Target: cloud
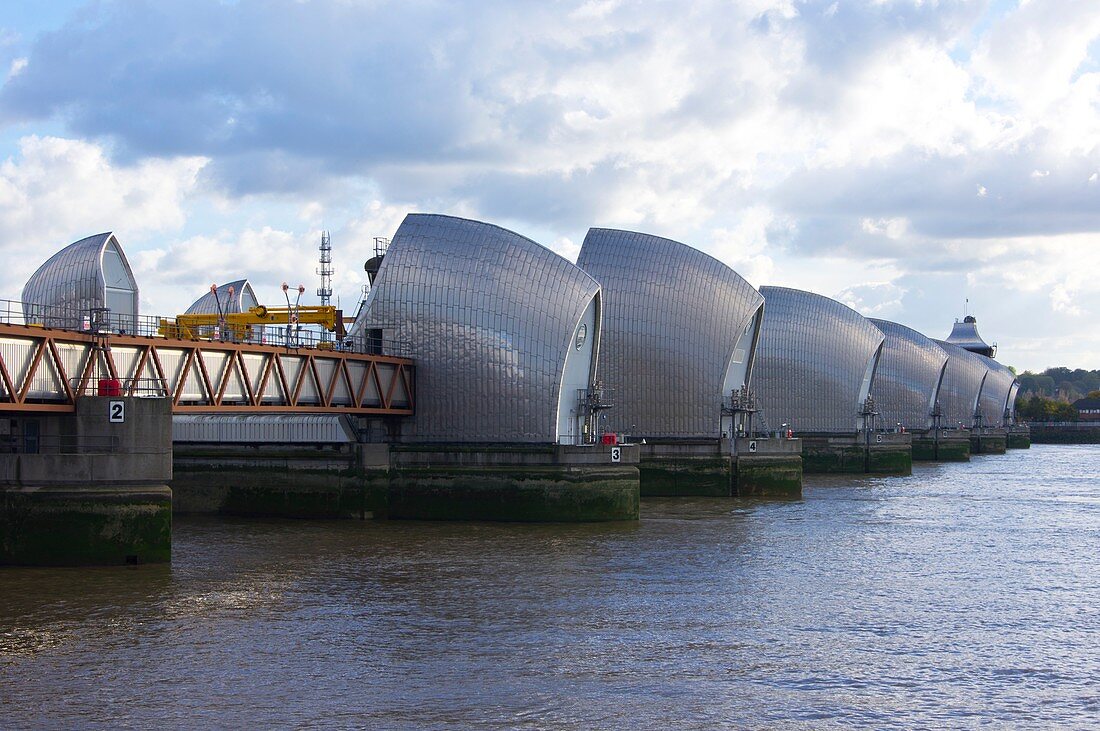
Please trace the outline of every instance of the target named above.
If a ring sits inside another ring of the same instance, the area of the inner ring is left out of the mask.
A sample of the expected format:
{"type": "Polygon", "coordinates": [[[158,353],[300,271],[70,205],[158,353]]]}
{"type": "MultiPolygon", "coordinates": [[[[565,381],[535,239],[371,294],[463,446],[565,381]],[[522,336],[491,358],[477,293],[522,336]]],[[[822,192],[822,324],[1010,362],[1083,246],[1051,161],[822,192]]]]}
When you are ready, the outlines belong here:
{"type": "Polygon", "coordinates": [[[180,229],[185,219],[184,208],[205,160],[196,157],[142,160],[130,165],[112,165],[102,147],[82,141],[52,137],[26,136],[19,141],[19,155],[0,162],[0,250],[6,263],[0,278],[3,292],[18,293],[27,278],[51,253],[78,239],[102,231],[117,230],[125,248],[127,238],[180,229]]]}
{"type": "Polygon", "coordinates": [[[9,66],[9,70],[6,77],[6,81],[9,81],[23,72],[26,68],[28,63],[28,59],[24,57],[19,57],[12,60],[9,66]]]}
{"type": "MultiPolygon", "coordinates": [[[[250,276],[277,284],[290,271],[312,273],[318,230],[332,228],[339,290],[355,293],[374,235],[391,235],[407,210],[448,212],[502,223],[568,254],[591,225],[625,227],[683,240],[727,262],[753,282],[813,289],[943,336],[967,292],[986,304],[982,320],[1029,349],[1040,331],[1054,344],[1100,308],[1087,283],[1100,265],[1086,250],[1096,247],[1100,223],[1097,178],[1100,163],[1100,72],[1094,55],[1100,24],[1092,3],[1081,0],[1035,0],[1017,5],[963,0],[703,1],[686,6],[597,0],[522,5],[495,0],[471,4],[195,0],[191,3],[104,2],[89,4],[70,22],[6,49],[9,76],[0,90],[0,125],[7,130],[62,129],[73,151],[48,164],[37,185],[33,173],[46,151],[13,154],[0,178],[0,216],[9,240],[68,241],[95,228],[131,228],[144,253],[142,274],[161,291],[203,292],[213,277],[250,276]],[[89,180],[110,181],[93,193],[89,180]]],[[[1086,333],[1079,352],[1100,352],[1086,333]]]]}
{"type": "MultiPolygon", "coordinates": [[[[306,221],[304,226],[286,229],[269,226],[220,229],[217,233],[180,237],[168,236],[135,252],[128,252],[142,290],[143,308],[152,313],[167,314],[181,312],[208,289],[210,284],[219,284],[240,278],[249,279],[261,303],[276,304],[282,301],[281,283],[307,286],[302,302],[316,303],[315,291],[318,281],[315,275],[321,231],[312,221],[306,221]]],[[[334,273],[332,281],[338,305],[348,310],[354,308],[365,278],[362,265],[373,253],[375,237],[390,237],[410,209],[373,200],[363,206],[330,232],[334,273]]]]}
{"type": "Polygon", "coordinates": [[[848,287],[834,295],[835,299],[847,305],[867,317],[873,317],[883,319],[891,319],[899,315],[903,310],[902,299],[906,293],[905,289],[893,282],[870,282],[848,287]]]}

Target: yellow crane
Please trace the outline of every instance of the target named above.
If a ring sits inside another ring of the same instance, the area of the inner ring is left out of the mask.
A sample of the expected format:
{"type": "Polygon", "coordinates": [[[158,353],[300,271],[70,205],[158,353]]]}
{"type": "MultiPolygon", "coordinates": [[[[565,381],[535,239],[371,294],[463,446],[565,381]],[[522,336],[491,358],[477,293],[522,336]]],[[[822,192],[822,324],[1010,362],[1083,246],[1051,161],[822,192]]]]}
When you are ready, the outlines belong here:
{"type": "Polygon", "coordinates": [[[280,325],[292,326],[308,324],[320,325],[330,332],[334,332],[338,341],[346,336],[342,312],[335,307],[323,306],[270,307],[259,305],[240,313],[179,314],[173,320],[163,319],[159,321],[158,332],[165,337],[183,339],[224,340],[238,342],[250,339],[253,327],[280,325]]]}

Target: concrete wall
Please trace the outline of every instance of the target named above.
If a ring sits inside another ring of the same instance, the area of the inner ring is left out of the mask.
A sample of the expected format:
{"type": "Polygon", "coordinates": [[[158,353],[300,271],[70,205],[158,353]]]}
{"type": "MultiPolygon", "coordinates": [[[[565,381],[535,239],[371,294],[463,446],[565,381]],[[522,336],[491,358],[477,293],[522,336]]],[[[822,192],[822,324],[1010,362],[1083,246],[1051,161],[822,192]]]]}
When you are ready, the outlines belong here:
{"type": "Polygon", "coordinates": [[[932,431],[912,434],[912,460],[917,461],[968,461],[970,457],[970,445],[969,430],[930,430],[932,431]]]}
{"type": "Polygon", "coordinates": [[[703,496],[720,497],[739,496],[788,498],[801,496],[802,473],[801,442],[796,439],[756,439],[738,438],[734,445],[728,439],[654,442],[641,445],[640,488],[642,496],[703,496]]]}
{"type": "Polygon", "coordinates": [[[9,426],[20,433],[29,433],[27,423],[34,420],[41,438],[38,453],[8,452],[0,455],[0,564],[55,565],[117,564],[169,561],[171,549],[171,492],[167,485],[173,476],[170,407],[166,399],[87,397],[77,400],[75,414],[17,415],[9,426]],[[113,421],[108,417],[113,403],[121,403],[121,421],[113,421]]]}
{"type": "Polygon", "coordinates": [[[991,429],[987,428],[970,430],[970,438],[971,454],[1005,454],[1007,447],[1007,430],[1002,428],[991,429]]]}
{"type": "Polygon", "coordinates": [[[366,518],[372,517],[462,520],[502,520],[530,522],[632,520],[638,519],[638,447],[618,446],[616,463],[610,446],[577,447],[560,445],[399,445],[367,444],[338,449],[328,445],[288,450],[285,446],[189,445],[177,452],[174,485],[177,511],[294,517],[366,518]]]}
{"type": "Polygon", "coordinates": [[[803,447],[802,454],[804,471],[810,473],[837,473],[906,475],[911,473],[912,467],[911,433],[873,432],[868,439],[865,433],[839,435],[802,435],[803,447]]]}

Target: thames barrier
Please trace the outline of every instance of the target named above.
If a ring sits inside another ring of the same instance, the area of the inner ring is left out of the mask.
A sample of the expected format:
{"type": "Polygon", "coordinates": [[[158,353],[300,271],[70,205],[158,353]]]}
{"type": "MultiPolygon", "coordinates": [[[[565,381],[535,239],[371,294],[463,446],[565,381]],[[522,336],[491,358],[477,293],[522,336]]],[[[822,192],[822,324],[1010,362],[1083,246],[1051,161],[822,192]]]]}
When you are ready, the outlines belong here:
{"type": "Polygon", "coordinates": [[[352,318],[327,304],[305,307],[284,284],[286,307],[260,303],[247,277],[211,289],[175,318],[141,315],[138,284],[118,238],[111,231],[75,242],[47,259],[0,315],[0,564],[62,565],[164,562],[170,560],[172,512],[248,516],[556,522],[637,521],[642,496],[799,499],[804,473],[908,475],[915,460],[952,462],[1029,446],[1028,427],[1016,423],[1014,406],[1019,384],[967,317],[940,341],[901,324],[868,318],[831,297],[783,287],[754,287],[728,266],[684,243],[643,233],[591,228],[575,264],[522,235],[491,224],[449,216],[412,213],[365,264],[371,288],[352,318]]]}

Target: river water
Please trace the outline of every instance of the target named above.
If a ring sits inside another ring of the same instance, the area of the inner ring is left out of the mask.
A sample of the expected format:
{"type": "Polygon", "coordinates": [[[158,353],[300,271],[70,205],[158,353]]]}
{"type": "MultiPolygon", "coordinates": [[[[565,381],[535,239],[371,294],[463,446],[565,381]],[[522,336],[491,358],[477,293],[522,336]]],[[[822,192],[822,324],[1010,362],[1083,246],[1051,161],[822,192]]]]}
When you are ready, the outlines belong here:
{"type": "Polygon", "coordinates": [[[159,727],[302,726],[389,728],[914,728],[1097,728],[1100,720],[1100,447],[1037,446],[964,464],[918,465],[911,478],[807,478],[803,500],[788,502],[703,499],[645,500],[641,522],[627,525],[534,525],[176,519],[172,566],[0,571],[0,727],[159,727]]]}

